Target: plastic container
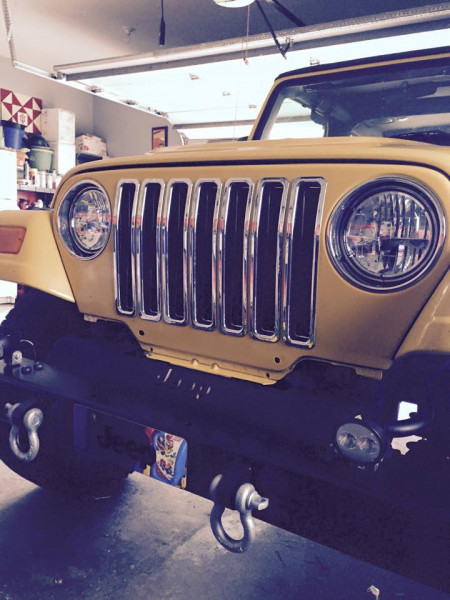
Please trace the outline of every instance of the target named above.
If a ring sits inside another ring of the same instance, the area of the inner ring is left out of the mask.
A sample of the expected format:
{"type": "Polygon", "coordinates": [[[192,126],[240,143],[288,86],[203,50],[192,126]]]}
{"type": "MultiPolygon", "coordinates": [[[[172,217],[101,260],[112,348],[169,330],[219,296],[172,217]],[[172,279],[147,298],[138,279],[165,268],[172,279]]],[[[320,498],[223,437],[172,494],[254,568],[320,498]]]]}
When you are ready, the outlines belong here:
{"type": "Polygon", "coordinates": [[[2,120],[1,122],[3,130],[5,147],[16,149],[22,149],[22,143],[25,130],[25,126],[21,124],[15,123],[11,121],[2,120]]]}
{"type": "Polygon", "coordinates": [[[25,142],[26,146],[31,149],[31,148],[36,147],[49,147],[49,143],[47,141],[42,135],[38,134],[28,134],[26,137],[25,142]]]}
{"type": "Polygon", "coordinates": [[[52,169],[53,150],[51,148],[41,147],[32,147],[28,155],[29,162],[31,168],[35,168],[39,171],[51,171],[52,169]]]}

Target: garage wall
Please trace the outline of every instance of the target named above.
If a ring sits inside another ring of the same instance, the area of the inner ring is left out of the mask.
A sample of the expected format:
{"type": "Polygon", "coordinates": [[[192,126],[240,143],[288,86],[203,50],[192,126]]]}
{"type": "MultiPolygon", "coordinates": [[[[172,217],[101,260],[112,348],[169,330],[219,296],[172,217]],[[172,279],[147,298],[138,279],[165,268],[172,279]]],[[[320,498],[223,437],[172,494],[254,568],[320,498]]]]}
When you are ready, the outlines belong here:
{"type": "Polygon", "coordinates": [[[94,113],[95,133],[107,140],[108,155],[113,157],[124,156],[130,156],[147,153],[151,150],[152,127],[169,126],[169,145],[181,145],[181,137],[166,119],[152,115],[100,97],[94,97],[94,113]]]}
{"type": "Polygon", "coordinates": [[[65,85],[60,82],[35,75],[13,67],[9,59],[4,57],[0,57],[0,80],[2,88],[10,89],[16,93],[34,96],[42,99],[44,108],[62,108],[74,112],[76,116],[76,135],[88,132],[92,132],[94,127],[93,121],[94,107],[93,102],[94,98],[88,94],[65,85]]]}
{"type": "Polygon", "coordinates": [[[151,133],[152,127],[169,125],[169,145],[181,145],[181,139],[178,133],[172,129],[167,120],[124,105],[116,102],[101,98],[90,93],[81,91],[57,81],[49,79],[12,67],[10,59],[0,56],[0,87],[10,89],[16,93],[39,97],[43,100],[43,108],[62,108],[74,112],[76,116],[76,135],[92,133],[105,139],[107,143],[108,154],[112,157],[137,155],[147,153],[151,148],[151,133]]]}

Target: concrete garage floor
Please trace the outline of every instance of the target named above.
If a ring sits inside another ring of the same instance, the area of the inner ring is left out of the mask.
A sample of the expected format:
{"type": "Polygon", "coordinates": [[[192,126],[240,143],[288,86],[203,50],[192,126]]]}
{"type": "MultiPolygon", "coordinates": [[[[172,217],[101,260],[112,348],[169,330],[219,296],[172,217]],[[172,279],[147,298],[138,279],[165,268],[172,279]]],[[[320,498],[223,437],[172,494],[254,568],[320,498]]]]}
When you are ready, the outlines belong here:
{"type": "MultiPolygon", "coordinates": [[[[72,600],[76,599],[191,600],[277,599],[290,600],[370,600],[377,596],[367,591],[371,585],[381,590],[380,600],[446,600],[449,595],[363,562],[258,521],[256,541],[245,555],[227,553],[215,540],[208,525],[211,502],[136,474],[128,478],[120,496],[90,501],[68,500],[45,491],[21,479],[0,462],[0,600],[72,600]]],[[[233,513],[225,518],[225,524],[232,527],[234,517],[233,513]]]]}
{"type": "MultiPolygon", "coordinates": [[[[211,502],[136,474],[129,477],[120,494],[113,497],[94,500],[67,499],[43,490],[16,475],[0,462],[0,600],[114,600],[118,598],[125,600],[254,600],[372,600],[378,596],[368,590],[372,585],[380,591],[379,600],[448,600],[450,596],[446,593],[361,561],[261,522],[257,520],[255,544],[242,556],[226,552],[215,540],[209,526],[211,502]]],[[[235,513],[228,513],[224,521],[229,532],[238,538],[235,513]]],[[[0,321],[10,308],[0,304],[0,321]]],[[[418,576],[423,581],[435,581],[418,576]]],[[[443,587],[442,580],[435,584],[443,587]]]]}

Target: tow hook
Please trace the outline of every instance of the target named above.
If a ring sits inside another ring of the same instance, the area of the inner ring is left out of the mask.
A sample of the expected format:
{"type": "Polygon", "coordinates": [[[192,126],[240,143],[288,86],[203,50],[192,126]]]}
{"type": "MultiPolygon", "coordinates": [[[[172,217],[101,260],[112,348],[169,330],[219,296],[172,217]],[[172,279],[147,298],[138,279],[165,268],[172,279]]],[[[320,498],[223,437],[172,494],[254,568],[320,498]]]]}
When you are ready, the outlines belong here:
{"type": "Polygon", "coordinates": [[[38,434],[38,428],[42,425],[44,418],[42,410],[38,408],[34,407],[26,411],[21,421],[19,414],[23,412],[23,405],[20,403],[14,405],[7,403],[5,406],[5,413],[11,425],[12,425],[9,437],[9,442],[11,450],[18,459],[24,462],[30,462],[36,459],[40,446],[40,442],[38,434]],[[25,428],[28,438],[28,450],[25,451],[21,449],[20,436],[21,427],[25,428]]]}
{"type": "Polygon", "coordinates": [[[245,552],[254,540],[255,536],[255,525],[252,515],[252,510],[264,510],[269,505],[269,499],[260,496],[253,485],[249,483],[245,483],[240,486],[237,491],[234,502],[235,509],[240,513],[240,518],[244,533],[242,539],[234,539],[226,532],[222,523],[222,516],[226,506],[219,503],[217,499],[217,489],[221,482],[223,476],[219,473],[212,481],[210,487],[210,496],[214,504],[210,517],[211,528],[216,539],[223,547],[231,552],[238,553],[245,552]]]}

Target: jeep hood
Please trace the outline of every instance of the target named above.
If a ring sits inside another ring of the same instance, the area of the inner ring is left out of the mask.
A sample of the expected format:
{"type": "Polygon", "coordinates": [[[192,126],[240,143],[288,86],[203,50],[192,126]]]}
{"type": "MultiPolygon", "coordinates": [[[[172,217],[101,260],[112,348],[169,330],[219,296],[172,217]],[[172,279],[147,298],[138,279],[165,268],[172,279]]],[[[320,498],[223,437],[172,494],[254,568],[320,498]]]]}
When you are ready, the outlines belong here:
{"type": "MultiPolygon", "coordinates": [[[[116,158],[92,162],[76,168],[77,173],[97,171],[107,169],[152,165],[170,166],[172,164],[227,164],[239,162],[257,163],[296,162],[337,162],[342,161],[369,162],[414,163],[434,167],[447,173],[450,171],[450,156],[448,148],[418,142],[388,138],[364,137],[336,137],[332,138],[302,139],[293,139],[214,143],[158,149],[142,156],[116,158]]],[[[67,175],[74,174],[71,170],[67,175]]]]}

